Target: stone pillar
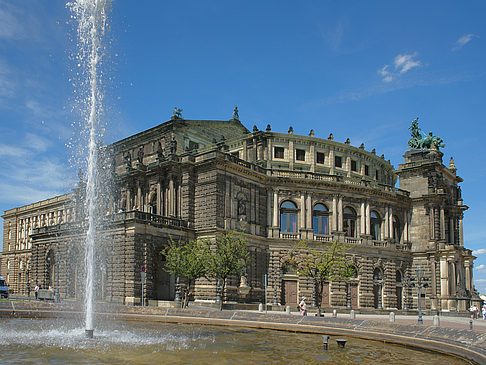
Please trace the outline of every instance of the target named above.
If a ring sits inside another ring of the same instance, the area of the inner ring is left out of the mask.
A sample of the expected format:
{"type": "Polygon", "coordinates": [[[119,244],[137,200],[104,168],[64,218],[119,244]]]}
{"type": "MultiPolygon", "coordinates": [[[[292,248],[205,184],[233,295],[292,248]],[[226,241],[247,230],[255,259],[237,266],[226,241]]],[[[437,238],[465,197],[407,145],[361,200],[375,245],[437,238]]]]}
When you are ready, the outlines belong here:
{"type": "Polygon", "coordinates": [[[350,177],[351,175],[351,157],[348,155],[346,158],[346,164],[347,176],[350,177]]]}
{"type": "Polygon", "coordinates": [[[441,284],[440,282],[441,288],[440,292],[441,302],[441,307],[444,311],[444,309],[449,309],[448,304],[447,298],[449,297],[448,270],[448,263],[446,257],[440,257],[440,276],[441,284]]]}
{"type": "Polygon", "coordinates": [[[247,142],[245,138],[243,141],[243,145],[242,158],[243,160],[248,161],[247,154],[247,142]]]}
{"type": "Polygon", "coordinates": [[[289,139],[288,152],[289,169],[292,170],[293,170],[294,161],[295,157],[294,150],[293,141],[289,139]]]}
{"type": "Polygon", "coordinates": [[[465,279],[466,289],[470,291],[472,288],[472,282],[471,267],[469,261],[465,261],[465,279]]]}
{"type": "MultiPolygon", "coordinates": [[[[389,227],[388,232],[389,230],[389,237],[392,238],[393,238],[393,212],[392,207],[389,207],[388,221],[389,227]]],[[[399,241],[399,238],[398,239],[399,241]]]]}
{"type": "Polygon", "coordinates": [[[459,219],[459,243],[462,248],[464,244],[463,239],[463,216],[462,213],[459,219]]]}
{"type": "Polygon", "coordinates": [[[271,202],[272,196],[270,188],[267,192],[267,225],[269,229],[272,225],[272,217],[271,202]]]}
{"type": "Polygon", "coordinates": [[[277,227],[278,225],[278,211],[279,207],[278,200],[278,191],[276,190],[274,190],[273,207],[273,227],[277,227]]]}
{"type": "Polygon", "coordinates": [[[407,242],[409,241],[409,213],[407,210],[404,215],[404,234],[403,232],[404,241],[407,242]]]}
{"type": "Polygon", "coordinates": [[[455,227],[454,223],[454,219],[451,217],[449,221],[449,233],[448,242],[453,243],[451,244],[456,244],[455,239],[454,241],[455,231],[454,227],[455,227]]]}
{"type": "Polygon", "coordinates": [[[389,207],[385,207],[384,227],[384,232],[383,239],[386,239],[390,237],[389,226],[389,218],[390,220],[389,213],[389,207]]]}
{"type": "Polygon", "coordinates": [[[135,203],[137,206],[139,211],[142,211],[141,200],[142,202],[141,191],[141,187],[139,184],[137,188],[137,192],[136,203],[135,203]]]}
{"type": "Polygon", "coordinates": [[[132,207],[130,205],[131,196],[130,195],[130,189],[127,189],[126,194],[126,205],[125,210],[128,211],[132,209],[132,207]]]}
{"type": "Polygon", "coordinates": [[[370,210],[370,205],[368,201],[367,200],[365,209],[366,213],[366,234],[369,235],[370,235],[371,229],[370,210]]]}
{"type": "Polygon", "coordinates": [[[312,203],[311,194],[307,193],[307,205],[306,203],[307,209],[307,215],[306,224],[307,228],[311,230],[313,228],[312,225],[312,203]]]}
{"type": "Polygon", "coordinates": [[[157,206],[156,212],[154,212],[154,214],[161,215],[161,187],[160,180],[157,184],[156,190],[157,198],[156,202],[157,206]]]}
{"type": "Polygon", "coordinates": [[[301,204],[300,211],[300,230],[302,230],[306,228],[305,225],[305,196],[303,192],[301,194],[301,199],[300,206],[301,204]]]}
{"type": "Polygon", "coordinates": [[[363,201],[361,202],[360,211],[360,234],[362,235],[366,234],[366,223],[365,206],[365,202],[363,201]]]}
{"type": "Polygon", "coordinates": [[[452,292],[449,294],[452,296],[456,296],[457,294],[457,281],[456,266],[456,262],[452,261],[450,261],[450,263],[452,266],[452,277],[449,277],[449,280],[451,280],[452,286],[452,292]]]}
{"type": "Polygon", "coordinates": [[[333,231],[337,231],[338,230],[338,226],[337,222],[338,218],[337,209],[337,199],[335,195],[333,196],[332,207],[332,229],[333,231]]]}
{"type": "Polygon", "coordinates": [[[270,169],[271,167],[271,161],[273,160],[272,147],[272,139],[270,138],[267,139],[268,151],[268,157],[266,163],[267,169],[270,169]]]}
{"type": "Polygon", "coordinates": [[[169,182],[169,193],[168,202],[169,210],[168,214],[169,216],[173,216],[174,214],[174,181],[172,176],[171,175],[169,182]]]}
{"type": "Polygon", "coordinates": [[[431,284],[432,298],[431,309],[433,310],[438,310],[437,293],[436,295],[437,291],[436,270],[436,265],[435,258],[431,257],[430,261],[431,279],[431,284]]]}
{"type": "Polygon", "coordinates": [[[334,149],[332,148],[330,148],[329,155],[329,160],[330,174],[333,175],[334,175],[335,166],[334,155],[334,149]]]}
{"type": "Polygon", "coordinates": [[[445,234],[445,220],[444,207],[441,206],[440,209],[440,238],[441,240],[445,240],[446,239],[445,234]]]}
{"type": "Polygon", "coordinates": [[[342,197],[340,194],[338,197],[338,228],[339,232],[342,232],[343,230],[343,206],[342,197]]]}

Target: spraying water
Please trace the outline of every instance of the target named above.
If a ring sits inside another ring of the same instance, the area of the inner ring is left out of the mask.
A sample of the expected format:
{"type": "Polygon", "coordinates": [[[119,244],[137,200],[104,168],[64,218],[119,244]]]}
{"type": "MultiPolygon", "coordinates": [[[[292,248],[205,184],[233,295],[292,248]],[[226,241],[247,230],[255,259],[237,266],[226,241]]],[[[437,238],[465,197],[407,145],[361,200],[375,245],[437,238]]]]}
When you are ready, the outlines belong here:
{"type": "Polygon", "coordinates": [[[80,73],[85,77],[86,96],[83,102],[85,108],[84,115],[85,123],[88,133],[88,145],[87,158],[85,212],[87,217],[87,228],[85,250],[85,271],[86,275],[85,294],[85,311],[86,315],[85,322],[86,335],[92,338],[94,329],[93,319],[94,305],[93,301],[94,263],[94,257],[96,230],[96,224],[98,211],[97,206],[98,197],[97,190],[97,182],[98,150],[97,140],[101,135],[102,131],[99,125],[102,111],[102,94],[100,90],[100,80],[102,75],[101,64],[104,49],[103,42],[107,21],[108,0],[76,0],[67,4],[71,10],[72,16],[77,22],[77,29],[79,52],[77,58],[77,66],[84,70],[80,73]]]}

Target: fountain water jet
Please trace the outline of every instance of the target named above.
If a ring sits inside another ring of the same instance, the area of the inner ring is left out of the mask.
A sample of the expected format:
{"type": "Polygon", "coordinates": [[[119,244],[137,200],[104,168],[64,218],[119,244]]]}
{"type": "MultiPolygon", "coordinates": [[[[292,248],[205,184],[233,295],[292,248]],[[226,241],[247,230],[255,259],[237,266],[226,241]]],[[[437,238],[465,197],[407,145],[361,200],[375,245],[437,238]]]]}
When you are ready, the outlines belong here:
{"type": "Polygon", "coordinates": [[[87,167],[86,176],[86,188],[85,209],[87,217],[87,230],[85,244],[85,271],[86,275],[85,294],[85,333],[88,338],[92,338],[94,330],[93,317],[94,305],[93,300],[94,262],[94,253],[95,245],[98,197],[96,188],[97,182],[98,149],[97,140],[100,136],[101,131],[98,127],[102,110],[102,95],[99,85],[101,74],[100,67],[103,54],[103,38],[107,22],[108,0],[76,0],[67,4],[78,23],[77,29],[79,50],[78,61],[78,66],[85,70],[86,79],[85,83],[88,88],[87,97],[84,103],[86,108],[85,115],[86,127],[89,133],[87,167]]]}

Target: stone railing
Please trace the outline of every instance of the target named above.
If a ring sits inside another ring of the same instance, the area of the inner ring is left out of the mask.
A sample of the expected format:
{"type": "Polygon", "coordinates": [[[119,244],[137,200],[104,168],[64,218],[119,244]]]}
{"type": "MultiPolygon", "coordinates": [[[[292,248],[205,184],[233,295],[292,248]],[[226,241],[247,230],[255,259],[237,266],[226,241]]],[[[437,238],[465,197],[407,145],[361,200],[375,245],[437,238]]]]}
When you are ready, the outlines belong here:
{"type": "Polygon", "coordinates": [[[314,234],[314,240],[324,242],[331,242],[333,237],[330,235],[328,235],[314,234]]]}
{"type": "Polygon", "coordinates": [[[300,239],[300,234],[298,233],[286,233],[280,232],[280,238],[285,239],[289,239],[296,240],[300,239]]]}
{"type": "Polygon", "coordinates": [[[135,211],[130,211],[118,213],[114,215],[114,220],[138,220],[168,226],[184,228],[188,228],[188,222],[182,219],[174,217],[170,217],[162,216],[146,212],[139,211],[133,210],[135,211]]]}
{"type": "Polygon", "coordinates": [[[383,247],[387,247],[388,246],[388,242],[387,241],[373,240],[372,243],[373,241],[373,246],[383,247]]]}
{"type": "Polygon", "coordinates": [[[344,237],[344,242],[350,244],[360,244],[362,243],[362,239],[361,238],[349,237],[344,237]]]}

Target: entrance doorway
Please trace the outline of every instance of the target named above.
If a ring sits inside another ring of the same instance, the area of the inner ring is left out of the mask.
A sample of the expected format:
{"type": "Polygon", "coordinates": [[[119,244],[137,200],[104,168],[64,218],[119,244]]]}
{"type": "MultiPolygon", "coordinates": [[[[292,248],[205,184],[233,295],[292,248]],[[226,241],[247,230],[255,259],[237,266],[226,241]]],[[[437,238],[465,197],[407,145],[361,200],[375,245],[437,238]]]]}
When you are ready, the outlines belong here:
{"type": "Polygon", "coordinates": [[[284,280],[283,283],[283,290],[284,304],[292,306],[293,305],[297,305],[298,303],[297,290],[297,281],[295,280],[284,280]]]}
{"type": "Polygon", "coordinates": [[[329,282],[325,282],[323,286],[322,295],[321,307],[324,308],[329,308],[330,306],[330,286],[329,282]]]}

